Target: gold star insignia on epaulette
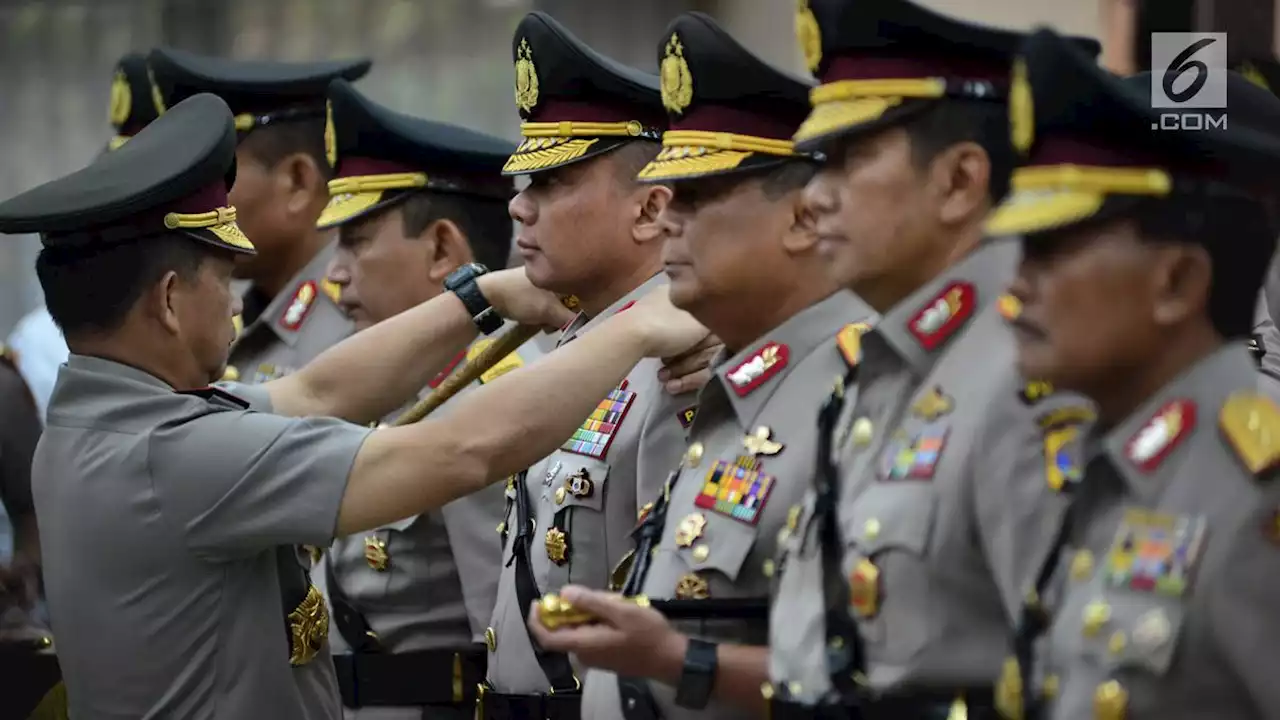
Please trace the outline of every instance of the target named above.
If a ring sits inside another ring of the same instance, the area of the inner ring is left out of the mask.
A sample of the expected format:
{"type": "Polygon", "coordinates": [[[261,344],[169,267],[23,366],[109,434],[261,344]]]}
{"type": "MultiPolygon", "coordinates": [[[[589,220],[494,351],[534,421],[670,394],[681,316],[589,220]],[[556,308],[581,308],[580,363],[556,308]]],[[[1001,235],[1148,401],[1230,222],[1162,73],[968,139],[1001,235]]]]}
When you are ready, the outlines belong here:
{"type": "Polygon", "coordinates": [[[326,158],[331,168],[336,167],[337,156],[336,130],[333,118],[332,103],[326,101],[326,121],[323,137],[324,141],[326,158]]]}
{"type": "Polygon", "coordinates": [[[1029,80],[1025,60],[1018,57],[1014,63],[1008,101],[1012,144],[1017,151],[1024,154],[1030,149],[1034,141],[1035,122],[1032,90],[1029,80]]]}
{"type": "Polygon", "coordinates": [[[1249,471],[1256,476],[1280,466],[1280,410],[1271,399],[1255,393],[1237,393],[1227,399],[1219,413],[1219,423],[1225,437],[1249,471]]]}

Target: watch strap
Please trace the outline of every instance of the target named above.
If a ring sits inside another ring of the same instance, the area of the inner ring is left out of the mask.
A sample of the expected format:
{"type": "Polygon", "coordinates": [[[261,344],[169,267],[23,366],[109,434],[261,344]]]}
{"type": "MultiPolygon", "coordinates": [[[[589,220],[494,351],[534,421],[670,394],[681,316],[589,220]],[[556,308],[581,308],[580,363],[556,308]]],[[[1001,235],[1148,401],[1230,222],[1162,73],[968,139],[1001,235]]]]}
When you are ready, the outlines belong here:
{"type": "Polygon", "coordinates": [[[713,642],[691,637],[688,641],[680,682],[676,689],[675,703],[681,707],[694,710],[701,710],[705,708],[710,699],[718,666],[717,645],[713,642]]]}

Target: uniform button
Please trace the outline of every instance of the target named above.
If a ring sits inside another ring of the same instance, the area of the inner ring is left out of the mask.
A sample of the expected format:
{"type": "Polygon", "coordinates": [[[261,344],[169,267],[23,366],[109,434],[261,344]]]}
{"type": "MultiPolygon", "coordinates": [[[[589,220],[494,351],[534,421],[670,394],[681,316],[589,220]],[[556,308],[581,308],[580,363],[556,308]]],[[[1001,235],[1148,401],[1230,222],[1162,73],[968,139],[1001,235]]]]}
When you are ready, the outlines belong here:
{"type": "Polygon", "coordinates": [[[491,627],[487,627],[484,633],[484,638],[485,644],[489,652],[494,652],[496,649],[496,631],[491,627]]]}
{"type": "Polygon", "coordinates": [[[1094,716],[1096,720],[1121,720],[1124,716],[1127,707],[1128,693],[1118,682],[1113,680],[1100,684],[1094,694],[1094,716]]]}
{"type": "Polygon", "coordinates": [[[1108,642],[1108,651],[1113,655],[1118,655],[1123,652],[1127,644],[1127,639],[1125,633],[1121,631],[1113,633],[1108,642]]]}
{"type": "Polygon", "coordinates": [[[854,421],[852,429],[852,437],[855,444],[860,445],[864,445],[869,444],[873,437],[874,433],[874,426],[871,420],[865,417],[861,417],[854,421]]]}
{"type": "Polygon", "coordinates": [[[802,692],[802,687],[800,683],[794,681],[787,684],[789,694],[794,698],[799,697],[802,692]]]}
{"type": "Polygon", "coordinates": [[[1086,580],[1092,576],[1093,572],[1094,562],[1092,553],[1087,550],[1079,550],[1074,555],[1071,561],[1070,568],[1070,575],[1073,580],[1078,582],[1086,580]]]}
{"type": "Polygon", "coordinates": [[[1055,674],[1050,674],[1044,678],[1041,691],[1042,696],[1047,699],[1053,699],[1057,697],[1060,689],[1060,678],[1055,674]]]}
{"type": "Polygon", "coordinates": [[[874,540],[877,538],[881,530],[881,524],[879,520],[875,518],[872,518],[867,520],[864,526],[864,539],[869,541],[874,540]]]}
{"type": "Polygon", "coordinates": [[[762,572],[765,578],[772,578],[776,571],[776,565],[775,561],[771,559],[768,559],[763,562],[762,572]]]}
{"type": "Polygon", "coordinates": [[[711,551],[708,546],[704,544],[701,544],[693,549],[693,559],[698,562],[703,562],[707,560],[711,551]]]}
{"type": "Polygon", "coordinates": [[[772,700],[775,694],[774,688],[771,682],[765,681],[761,686],[761,697],[767,701],[772,700]]]}
{"type": "Polygon", "coordinates": [[[1103,601],[1094,601],[1087,604],[1083,611],[1083,625],[1082,631],[1085,637],[1094,637],[1111,618],[1111,608],[1103,601]]]}
{"type": "Polygon", "coordinates": [[[562,505],[564,503],[566,496],[566,489],[562,486],[557,488],[554,494],[555,503],[558,505],[562,505]]]}
{"type": "Polygon", "coordinates": [[[704,450],[703,444],[699,442],[693,442],[687,449],[685,456],[686,465],[691,468],[696,467],[699,463],[703,456],[704,450]]]}

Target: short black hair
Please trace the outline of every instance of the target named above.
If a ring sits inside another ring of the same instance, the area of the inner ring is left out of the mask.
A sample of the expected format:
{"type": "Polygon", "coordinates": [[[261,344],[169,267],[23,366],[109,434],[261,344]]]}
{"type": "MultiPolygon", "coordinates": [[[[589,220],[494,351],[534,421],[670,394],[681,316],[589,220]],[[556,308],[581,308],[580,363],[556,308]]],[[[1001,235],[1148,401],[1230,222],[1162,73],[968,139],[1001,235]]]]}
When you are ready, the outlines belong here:
{"type": "Polygon", "coordinates": [[[989,196],[993,207],[1002,201],[1009,192],[1011,175],[1016,163],[1015,153],[1010,137],[1008,110],[1006,104],[980,100],[944,99],[925,102],[924,107],[907,118],[902,126],[910,138],[913,158],[918,167],[925,168],[940,154],[950,147],[963,142],[974,142],[986,151],[990,164],[989,196]]]}
{"type": "Polygon", "coordinates": [[[194,281],[205,259],[217,252],[186,236],[167,233],[93,248],[73,248],[43,247],[36,261],[36,272],[44,294],[46,306],[53,320],[68,338],[107,333],[119,328],[138,299],[167,273],[173,270],[184,283],[194,281]]]}
{"type": "Polygon", "coordinates": [[[1141,237],[1154,241],[1180,241],[1212,248],[1222,248],[1224,243],[1230,243],[1230,250],[1211,251],[1212,261],[1211,287],[1206,311],[1216,331],[1228,340],[1251,337],[1257,300],[1275,251],[1276,224],[1266,205],[1246,196],[1179,196],[1169,198],[1144,198],[1134,201],[1134,209],[1126,215],[1136,221],[1141,237]]]}
{"type": "Polygon", "coordinates": [[[656,158],[662,148],[661,143],[643,140],[636,140],[622,145],[610,153],[616,168],[619,180],[625,183],[632,183],[637,182],[637,175],[642,169],[656,158]]]}
{"type": "Polygon", "coordinates": [[[501,269],[507,265],[510,253],[513,228],[506,201],[465,194],[424,190],[412,192],[396,205],[401,209],[402,230],[407,238],[417,237],[436,221],[448,219],[458,225],[466,237],[477,262],[491,269],[501,269]]]}
{"type": "Polygon", "coordinates": [[[248,132],[241,140],[242,147],[255,158],[268,167],[273,167],[287,157],[299,153],[309,155],[316,164],[325,180],[333,179],[333,170],[328,161],[324,141],[325,119],[306,118],[287,121],[255,128],[248,132]]]}

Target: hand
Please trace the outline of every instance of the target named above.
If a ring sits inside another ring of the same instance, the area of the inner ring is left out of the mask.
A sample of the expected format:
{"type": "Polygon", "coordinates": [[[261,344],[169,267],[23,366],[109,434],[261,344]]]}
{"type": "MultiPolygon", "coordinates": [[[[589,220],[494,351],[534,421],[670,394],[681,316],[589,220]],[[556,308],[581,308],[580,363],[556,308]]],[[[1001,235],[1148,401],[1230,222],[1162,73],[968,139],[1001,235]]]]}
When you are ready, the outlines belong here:
{"type": "Polygon", "coordinates": [[[575,317],[575,313],[567,309],[555,294],[535,287],[529,280],[523,267],[490,272],[476,280],[481,291],[500,315],[520,323],[553,329],[562,327],[575,317]]]}
{"type": "Polygon", "coordinates": [[[658,373],[659,380],[664,383],[664,388],[669,394],[678,395],[699,390],[709,382],[713,374],[710,363],[723,348],[723,343],[713,335],[708,335],[704,340],[692,349],[676,357],[664,359],[664,366],[658,373]]]}
{"type": "Polygon", "coordinates": [[[575,586],[565,586],[559,593],[565,600],[596,617],[597,623],[551,630],[541,624],[536,606],[529,614],[529,627],[537,642],[547,650],[572,653],[585,665],[614,672],[623,676],[653,679],[673,683],[680,675],[687,646],[687,638],[672,627],[660,612],[625,600],[616,595],[575,586]]]}
{"type": "Polygon", "coordinates": [[[675,307],[670,300],[668,286],[661,286],[651,291],[617,317],[635,324],[643,344],[645,357],[672,358],[684,355],[699,346],[710,334],[708,330],[688,313],[675,307]]]}

